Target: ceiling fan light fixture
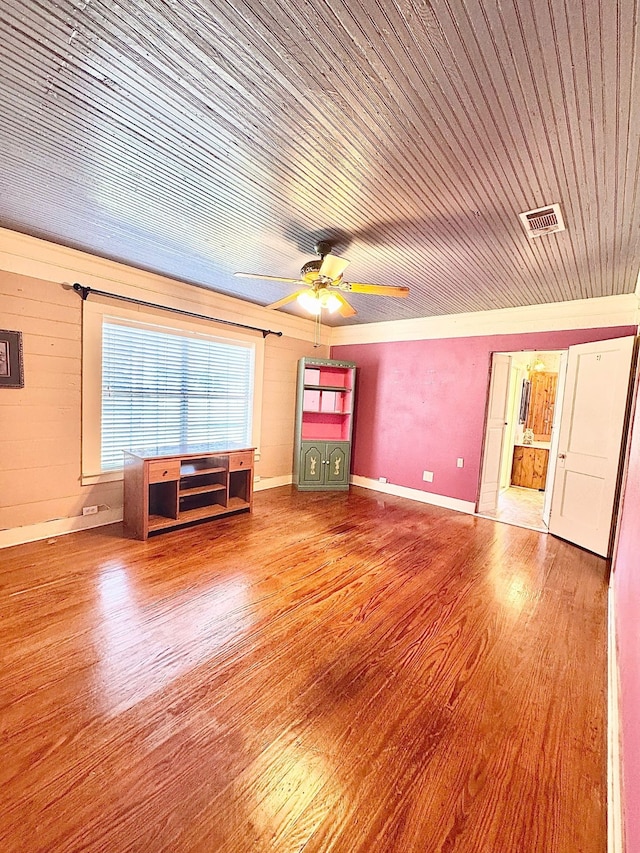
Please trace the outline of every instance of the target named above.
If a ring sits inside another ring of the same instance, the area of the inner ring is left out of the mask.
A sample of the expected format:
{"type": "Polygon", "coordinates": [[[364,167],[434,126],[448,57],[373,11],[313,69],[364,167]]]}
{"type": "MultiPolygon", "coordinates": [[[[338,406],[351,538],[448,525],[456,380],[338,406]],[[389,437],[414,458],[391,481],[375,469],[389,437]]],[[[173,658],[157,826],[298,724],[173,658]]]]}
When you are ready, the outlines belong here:
{"type": "Polygon", "coordinates": [[[316,291],[304,291],[297,296],[297,300],[303,308],[315,316],[319,316],[323,308],[332,314],[339,310],[342,304],[339,297],[330,291],[325,289],[320,289],[316,291]]]}
{"type": "Polygon", "coordinates": [[[322,308],[327,310],[331,314],[335,313],[342,305],[338,296],[330,291],[326,290],[322,290],[318,292],[317,297],[322,308]]]}
{"type": "Polygon", "coordinates": [[[315,316],[319,316],[322,310],[322,305],[316,294],[311,291],[304,291],[297,296],[297,300],[301,306],[315,316]]]}

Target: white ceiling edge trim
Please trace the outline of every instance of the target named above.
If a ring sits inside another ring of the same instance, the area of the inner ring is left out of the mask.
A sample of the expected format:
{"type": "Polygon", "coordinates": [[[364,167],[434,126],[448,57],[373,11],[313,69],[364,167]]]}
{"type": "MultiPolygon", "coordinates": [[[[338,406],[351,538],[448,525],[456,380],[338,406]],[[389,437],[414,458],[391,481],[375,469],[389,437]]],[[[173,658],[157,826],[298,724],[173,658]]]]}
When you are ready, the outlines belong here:
{"type": "MultiPolygon", "coordinates": [[[[205,287],[199,287],[102,258],[74,249],[6,229],[0,227],[0,270],[62,284],[72,284],[77,281],[86,286],[137,298],[197,313],[215,314],[218,318],[283,332],[284,336],[314,343],[314,321],[279,312],[220,293],[205,287]]],[[[330,327],[321,326],[320,344],[329,345],[330,327]]]]}
{"type": "Polygon", "coordinates": [[[626,325],[637,325],[640,320],[639,299],[635,293],[615,296],[587,299],[461,314],[439,316],[333,328],[330,340],[332,346],[353,344],[496,335],[626,325]]]}

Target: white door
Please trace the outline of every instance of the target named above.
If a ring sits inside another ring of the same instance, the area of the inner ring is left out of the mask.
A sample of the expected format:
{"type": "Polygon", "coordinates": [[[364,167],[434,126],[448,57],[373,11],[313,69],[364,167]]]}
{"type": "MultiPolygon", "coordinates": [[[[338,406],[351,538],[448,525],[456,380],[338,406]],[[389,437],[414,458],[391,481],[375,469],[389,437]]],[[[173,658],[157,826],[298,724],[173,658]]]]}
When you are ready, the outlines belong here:
{"type": "Polygon", "coordinates": [[[523,368],[512,363],[510,373],[510,380],[508,394],[507,419],[503,442],[500,483],[500,492],[510,487],[511,479],[516,426],[519,422],[522,386],[525,373],[523,368]]]}
{"type": "Polygon", "coordinates": [[[508,397],[511,362],[511,355],[493,354],[482,469],[477,513],[496,512],[500,483],[500,473],[505,429],[507,421],[508,397]]]}
{"type": "Polygon", "coordinates": [[[634,336],[608,341],[603,341],[570,347],[564,398],[562,407],[559,441],[549,527],[550,532],[602,556],[608,556],[631,369],[634,347],[634,336]]]}
{"type": "Polygon", "coordinates": [[[551,507],[556,468],[555,464],[559,450],[560,422],[563,403],[567,369],[568,355],[566,351],[561,353],[559,366],[553,415],[549,456],[549,461],[546,481],[542,516],[544,525],[549,528],[551,507]]]}

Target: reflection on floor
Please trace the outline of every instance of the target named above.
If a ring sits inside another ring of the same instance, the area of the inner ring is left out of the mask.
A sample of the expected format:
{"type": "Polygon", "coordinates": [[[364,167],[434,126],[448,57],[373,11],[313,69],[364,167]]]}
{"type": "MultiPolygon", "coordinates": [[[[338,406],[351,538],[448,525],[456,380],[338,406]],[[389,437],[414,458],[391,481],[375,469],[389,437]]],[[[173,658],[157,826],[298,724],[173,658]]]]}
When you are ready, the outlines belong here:
{"type": "Polygon", "coordinates": [[[546,531],[547,529],[542,519],[542,514],[544,499],[544,492],[532,489],[512,486],[500,494],[498,501],[498,508],[496,514],[486,513],[491,517],[507,523],[538,530],[546,531]]]}

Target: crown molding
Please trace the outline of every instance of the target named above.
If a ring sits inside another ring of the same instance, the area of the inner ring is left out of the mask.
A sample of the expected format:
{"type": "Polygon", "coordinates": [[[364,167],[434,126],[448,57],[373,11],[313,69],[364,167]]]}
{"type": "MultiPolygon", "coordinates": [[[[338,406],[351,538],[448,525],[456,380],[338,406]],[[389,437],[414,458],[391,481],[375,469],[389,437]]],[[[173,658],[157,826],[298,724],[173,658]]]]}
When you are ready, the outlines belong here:
{"type": "Polygon", "coordinates": [[[628,325],[637,325],[640,319],[639,297],[635,294],[613,296],[460,314],[350,326],[333,327],[330,340],[332,346],[353,344],[480,336],[628,325]]]}
{"type": "MultiPolygon", "coordinates": [[[[0,228],[0,269],[30,277],[70,285],[77,280],[88,286],[155,301],[160,293],[168,306],[196,312],[215,312],[221,319],[273,328],[288,337],[313,342],[315,331],[313,320],[282,313],[201,287],[138,269],[84,252],[6,229],[0,228]]],[[[321,326],[321,345],[334,345],[522,333],[638,324],[640,317],[640,274],[635,293],[615,296],[442,316],[334,327],[321,326]]]]}
{"type": "MultiPolygon", "coordinates": [[[[157,302],[159,293],[167,307],[174,307],[199,313],[215,313],[219,319],[245,323],[280,331],[287,337],[313,342],[315,331],[313,320],[282,313],[201,287],[142,270],[67,247],[6,229],[0,228],[0,269],[33,278],[68,285],[78,282],[86,286],[157,302]]],[[[329,346],[330,328],[321,325],[321,344],[329,346]]]]}

